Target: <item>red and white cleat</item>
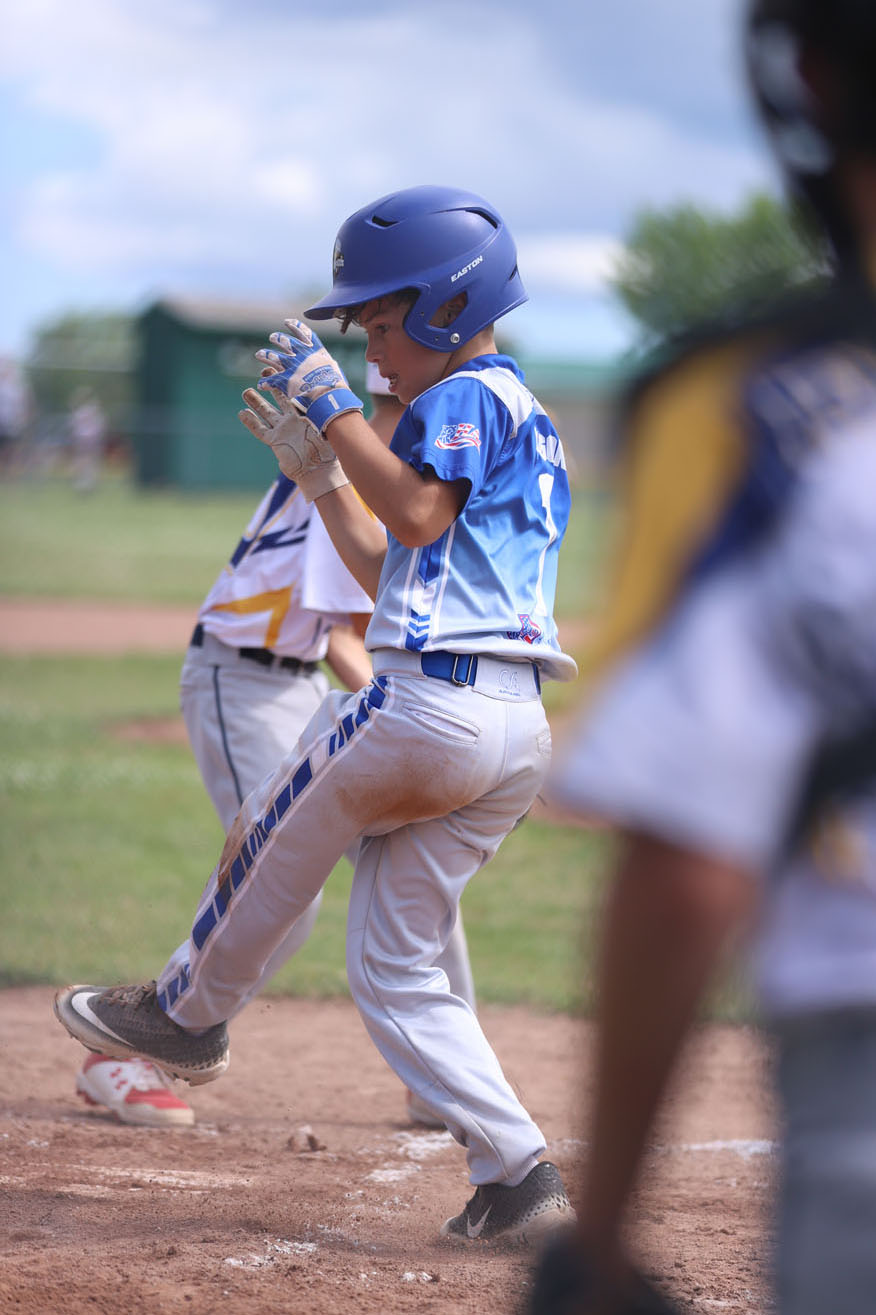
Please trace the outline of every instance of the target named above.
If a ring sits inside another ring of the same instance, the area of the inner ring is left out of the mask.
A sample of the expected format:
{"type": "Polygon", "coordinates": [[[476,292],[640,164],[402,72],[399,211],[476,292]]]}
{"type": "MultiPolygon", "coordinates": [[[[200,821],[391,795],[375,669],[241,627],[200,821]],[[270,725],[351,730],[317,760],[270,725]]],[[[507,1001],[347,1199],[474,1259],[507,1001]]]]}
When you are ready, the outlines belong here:
{"type": "Polygon", "coordinates": [[[123,1123],[160,1128],[191,1126],[195,1121],[194,1111],[172,1091],[169,1081],[156,1065],[141,1059],[120,1060],[101,1054],[90,1054],[76,1078],[77,1093],[89,1104],[109,1108],[123,1123]]]}

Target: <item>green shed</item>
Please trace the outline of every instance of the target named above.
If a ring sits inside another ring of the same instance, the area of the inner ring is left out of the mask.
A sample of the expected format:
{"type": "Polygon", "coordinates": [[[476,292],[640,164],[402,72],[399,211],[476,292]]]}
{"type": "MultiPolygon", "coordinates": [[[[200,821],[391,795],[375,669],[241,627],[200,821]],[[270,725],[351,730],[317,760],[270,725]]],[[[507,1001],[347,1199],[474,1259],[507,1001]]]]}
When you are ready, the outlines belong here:
{"type": "MultiPolygon", "coordinates": [[[[176,298],[158,300],[139,316],[138,409],[134,439],[135,477],[140,485],[161,485],[196,491],[232,489],[263,489],[276,474],[276,458],[238,422],[242,391],[257,380],[260,368],[253,355],[288,316],[301,317],[301,311],[287,305],[222,302],[176,298]]],[[[364,396],[364,334],[354,329],[342,336],[333,321],[320,327],[320,335],[347,374],[352,388],[364,396]]]]}

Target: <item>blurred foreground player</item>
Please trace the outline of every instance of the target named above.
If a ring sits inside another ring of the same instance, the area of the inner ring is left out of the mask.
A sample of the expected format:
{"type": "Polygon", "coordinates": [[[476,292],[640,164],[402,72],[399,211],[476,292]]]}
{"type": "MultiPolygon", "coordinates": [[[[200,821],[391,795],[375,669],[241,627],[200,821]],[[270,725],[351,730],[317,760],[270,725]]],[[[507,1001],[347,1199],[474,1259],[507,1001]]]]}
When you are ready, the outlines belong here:
{"type": "Polygon", "coordinates": [[[778,308],[770,319],[690,346],[632,397],[626,430],[629,528],[613,612],[599,647],[600,679],[572,750],[557,774],[557,794],[566,804],[611,818],[622,831],[622,846],[606,918],[600,970],[601,1035],[590,1150],[579,1229],[542,1261],[530,1310],[538,1315],[587,1315],[665,1309],[663,1298],[640,1283],[624,1250],[626,1211],[664,1087],[721,952],[754,915],[757,973],[763,1009],[774,1031],[784,1132],[775,1283],[780,1315],[864,1315],[876,1302],[876,518],[876,7],[871,0],[756,0],[748,14],[748,64],[758,104],[792,190],[808,204],[831,244],[836,271],[827,289],[778,308]]]}

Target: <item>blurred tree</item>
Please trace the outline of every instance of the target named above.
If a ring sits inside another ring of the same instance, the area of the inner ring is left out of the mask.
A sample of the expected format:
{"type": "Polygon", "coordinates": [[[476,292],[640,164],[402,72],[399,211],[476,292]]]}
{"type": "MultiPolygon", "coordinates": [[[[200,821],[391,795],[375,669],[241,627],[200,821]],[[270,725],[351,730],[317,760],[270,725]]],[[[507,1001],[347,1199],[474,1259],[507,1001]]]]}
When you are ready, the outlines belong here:
{"type": "Polygon", "coordinates": [[[616,294],[642,327],[645,347],[655,346],[704,321],[720,321],[771,303],[777,295],[825,276],[828,266],[826,249],[797,213],[770,196],[763,194],[752,197],[737,215],[725,216],[709,214],[689,204],[662,212],[643,210],[635,219],[612,282],[616,294]]]}
{"type": "Polygon", "coordinates": [[[131,432],[136,386],[135,374],[137,346],[135,316],[119,313],[85,313],[69,313],[42,326],[36,331],[32,349],[25,363],[26,372],[43,426],[50,429],[62,426],[74,395],[86,390],[96,397],[106,417],[110,434],[117,439],[131,432]]]}

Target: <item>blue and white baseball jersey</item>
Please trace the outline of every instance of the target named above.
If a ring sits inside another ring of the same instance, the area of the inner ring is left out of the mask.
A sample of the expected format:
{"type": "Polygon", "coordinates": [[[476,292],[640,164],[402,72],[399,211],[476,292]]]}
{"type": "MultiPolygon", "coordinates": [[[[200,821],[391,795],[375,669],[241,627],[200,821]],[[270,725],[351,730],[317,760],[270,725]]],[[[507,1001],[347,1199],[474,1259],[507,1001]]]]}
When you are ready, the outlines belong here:
{"type": "Polygon", "coordinates": [[[475,358],[416,398],[402,415],[391,445],[391,451],[420,471],[429,465],[443,481],[467,479],[472,487],[462,512],[437,541],[419,549],[407,549],[390,534],[376,604],[366,637],[367,649],[400,648],[418,652],[442,649],[463,653],[482,653],[538,663],[542,675],[564,681],[576,676],[575,662],[561,651],[553,616],[559,548],[569,518],[570,492],[562,445],[548,416],[526,387],[521,372],[510,357],[490,354],[475,358]]]}

